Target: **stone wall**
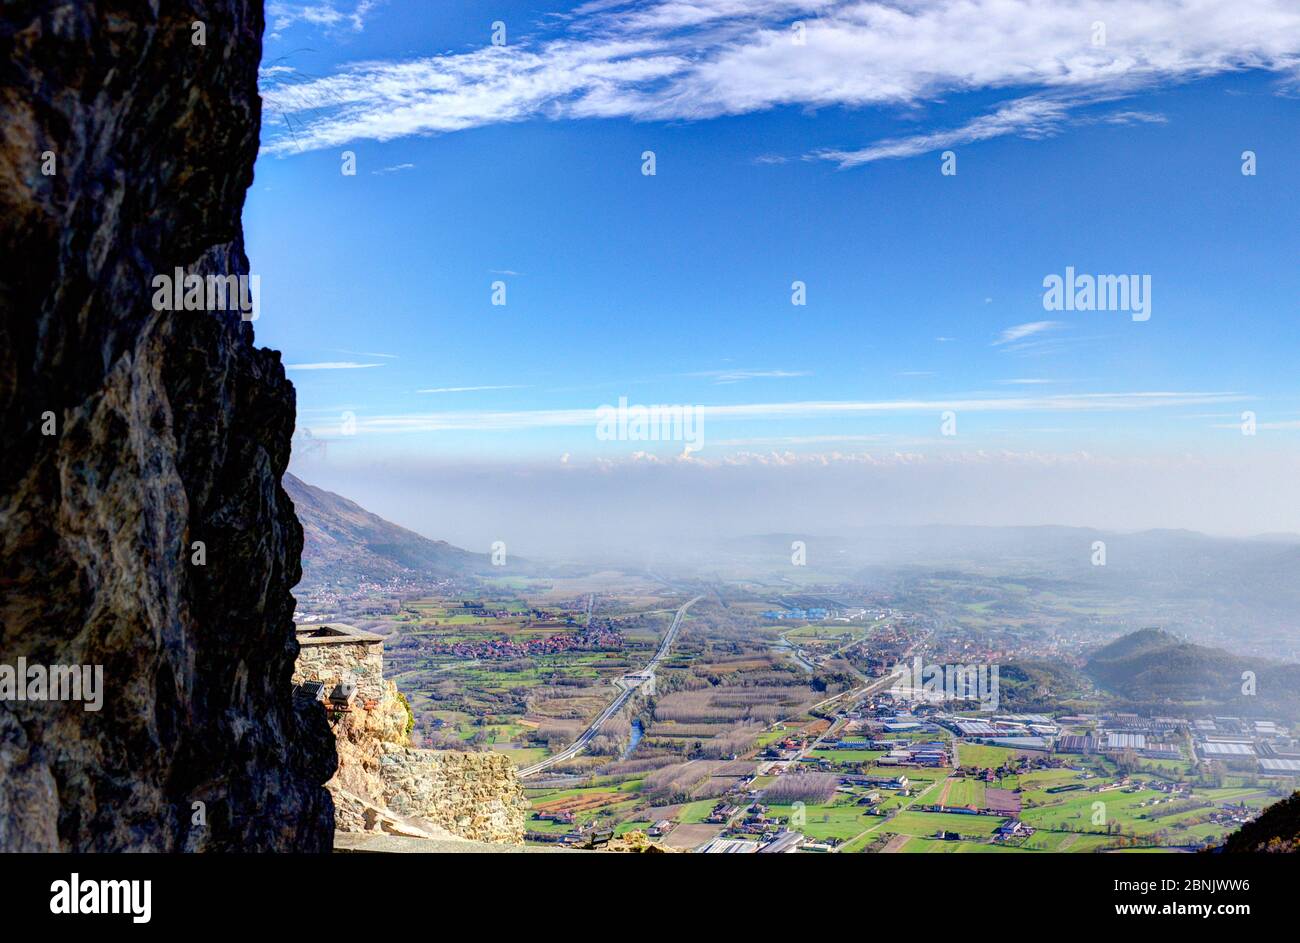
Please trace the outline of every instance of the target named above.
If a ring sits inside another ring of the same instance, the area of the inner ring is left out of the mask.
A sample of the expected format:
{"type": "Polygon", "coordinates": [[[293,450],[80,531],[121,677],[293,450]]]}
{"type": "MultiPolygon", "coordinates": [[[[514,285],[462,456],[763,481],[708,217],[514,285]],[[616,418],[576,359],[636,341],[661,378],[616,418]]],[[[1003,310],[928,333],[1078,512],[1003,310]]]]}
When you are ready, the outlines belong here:
{"type": "Polygon", "coordinates": [[[292,681],[325,681],[328,690],[341,681],[356,682],[359,700],[383,698],[384,693],[382,642],[332,642],[328,644],[302,643],[292,681]]]}
{"type": "Polygon", "coordinates": [[[387,807],[399,814],[421,818],[463,838],[491,842],[522,843],[528,802],[511,760],[503,754],[421,750],[385,745],[381,762],[387,807]]]}
{"type": "Polygon", "coordinates": [[[382,684],[383,696],[368,709],[360,706],[336,716],[332,723],[337,742],[338,770],[327,786],[336,800],[338,832],[378,831],[414,835],[421,831],[431,835],[498,843],[522,843],[529,804],[513,763],[502,754],[411,749],[406,731],[409,714],[391,680],[382,684]]]}

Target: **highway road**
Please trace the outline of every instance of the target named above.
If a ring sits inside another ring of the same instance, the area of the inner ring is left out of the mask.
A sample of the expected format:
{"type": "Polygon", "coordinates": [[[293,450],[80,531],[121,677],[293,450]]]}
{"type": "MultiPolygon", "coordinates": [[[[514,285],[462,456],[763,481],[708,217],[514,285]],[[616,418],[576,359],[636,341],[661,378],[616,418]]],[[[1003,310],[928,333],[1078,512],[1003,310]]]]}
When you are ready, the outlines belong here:
{"type": "MultiPolygon", "coordinates": [[[[866,696],[879,693],[895,684],[897,680],[893,673],[872,679],[853,668],[853,673],[864,681],[861,686],[845,690],[820,701],[800,713],[817,710],[831,703],[845,699],[856,701],[866,696]]],[[[781,718],[768,725],[769,730],[792,721],[798,714],[781,718]]],[[[901,660],[904,661],[911,656],[914,648],[909,648],[901,660]]]]}
{"type": "MultiPolygon", "coordinates": [[[[599,733],[604,724],[617,714],[636,691],[641,687],[642,681],[628,682],[626,676],[613,682],[621,690],[614,699],[569,747],[533,765],[521,768],[518,773],[521,778],[533,776],[555,764],[571,758],[582,752],[593,737],[599,733]]],[[[635,675],[650,675],[661,661],[667,656],[676,640],[686,612],[691,605],[703,598],[702,594],[693,598],[678,608],[671,624],[654,655],[635,675]]]]}

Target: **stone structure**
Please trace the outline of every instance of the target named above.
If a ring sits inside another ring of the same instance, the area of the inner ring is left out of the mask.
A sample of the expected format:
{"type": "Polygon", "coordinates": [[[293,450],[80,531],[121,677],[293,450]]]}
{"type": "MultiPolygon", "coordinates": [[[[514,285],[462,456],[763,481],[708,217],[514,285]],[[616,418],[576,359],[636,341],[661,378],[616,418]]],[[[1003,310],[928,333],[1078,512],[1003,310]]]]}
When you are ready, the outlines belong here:
{"type": "Polygon", "coordinates": [[[342,680],[356,683],[359,701],[378,700],[386,694],[383,679],[383,637],[342,623],[331,623],[327,625],[298,625],[296,636],[300,649],[292,680],[296,683],[304,681],[325,682],[327,691],[342,680]]]}
{"type": "Polygon", "coordinates": [[[158,274],[241,275],[249,272],[240,219],[259,144],[262,0],[101,0],[67,3],[13,0],[0,6],[4,75],[0,89],[0,486],[0,662],[103,666],[104,704],[95,712],[76,702],[0,701],[0,851],[316,851],[330,848],[334,829],[332,800],[323,785],[335,771],[334,743],[321,709],[296,708],[289,683],[295,653],[292,588],[300,578],[301,529],[281,484],[295,422],[295,396],[276,352],[255,347],[252,325],[235,310],[155,311],[153,279],[158,274]],[[193,42],[196,21],[205,25],[205,45],[193,42]],[[195,802],[204,802],[205,824],[195,824],[195,802]]]}
{"type": "Polygon", "coordinates": [[[480,841],[522,843],[528,804],[512,761],[502,753],[439,751],[404,748],[385,742],[380,758],[384,795],[388,807],[399,814],[420,818],[459,836],[480,841]]]}
{"type": "Polygon", "coordinates": [[[415,838],[471,840],[481,842],[522,844],[528,803],[513,763],[502,754],[414,749],[408,744],[411,713],[394,682],[383,680],[383,637],[339,623],[298,626],[300,652],[293,677],[295,682],[321,681],[327,690],[340,681],[353,681],[359,686],[352,710],[330,712],[339,758],[337,773],[327,785],[335,800],[338,833],[371,832],[415,838]]]}

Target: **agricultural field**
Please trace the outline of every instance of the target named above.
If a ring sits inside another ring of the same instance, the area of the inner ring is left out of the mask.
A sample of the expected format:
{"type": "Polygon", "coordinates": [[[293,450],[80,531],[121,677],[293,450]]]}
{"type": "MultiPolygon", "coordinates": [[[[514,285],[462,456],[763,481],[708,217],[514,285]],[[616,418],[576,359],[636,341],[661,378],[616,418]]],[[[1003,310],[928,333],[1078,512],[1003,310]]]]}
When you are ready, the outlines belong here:
{"type": "MultiPolygon", "coordinates": [[[[866,814],[866,807],[858,805],[856,796],[839,796],[830,804],[808,805],[799,810],[799,823],[792,826],[813,840],[822,841],[833,839],[845,842],[857,836],[875,824],[879,819],[866,814]]],[[[790,821],[796,810],[792,805],[773,805],[770,812],[784,821],[790,821]]]]}
{"type": "Polygon", "coordinates": [[[1014,758],[1017,753],[1014,749],[962,742],[959,748],[959,758],[961,766],[971,766],[994,769],[998,768],[1014,758]]]}
{"type": "Polygon", "coordinates": [[[998,826],[1005,823],[1008,819],[986,815],[971,815],[952,813],[934,813],[914,811],[904,811],[899,813],[883,827],[882,831],[918,837],[930,837],[940,830],[952,832],[965,837],[972,836],[983,838],[991,837],[998,826]]]}
{"type": "Polygon", "coordinates": [[[869,743],[916,744],[953,736],[904,726],[914,720],[932,728],[927,705],[902,704],[886,693],[853,702],[830,700],[920,649],[932,659],[963,650],[932,623],[949,617],[991,649],[1008,644],[1022,624],[1040,631],[1088,610],[1081,600],[1059,600],[1041,583],[934,578],[909,581],[892,601],[870,608],[800,572],[736,589],[675,590],[660,582],[605,573],[562,579],[486,579],[476,593],[396,600],[363,627],[386,636],[386,677],[397,681],[415,716],[417,745],[498,751],[523,768],[554,755],[571,744],[652,656],[681,603],[697,596],[669,653],[656,665],[653,688],[640,688],[584,751],[527,779],[528,829],[538,841],[593,827],[624,833],[672,822],[663,844],[686,850],[717,836],[757,839],[788,827],[841,853],[1087,853],[1157,846],[1173,848],[1220,839],[1230,830],[1228,802],[1259,810],[1277,799],[1276,791],[1254,779],[1175,760],[1045,754],[961,741],[954,744],[960,767],[1012,771],[991,781],[945,768],[903,766],[869,743]],[[801,623],[763,617],[769,609],[834,609],[845,616],[801,623]],[[1013,815],[1035,832],[995,842],[994,831],[1013,815]],[[909,779],[907,789],[858,784],[846,775],[909,779]],[[708,822],[719,802],[744,809],[728,826],[708,822]],[[933,593],[948,594],[921,617],[902,608],[933,593]],[[1198,782],[1189,798],[1173,786],[1198,782]]]}
{"type": "MultiPolygon", "coordinates": [[[[570,743],[617,692],[612,683],[648,660],[680,601],[645,594],[605,598],[570,593],[577,587],[546,580],[544,592],[528,580],[508,580],[492,586],[488,593],[469,598],[407,600],[385,624],[371,627],[386,635],[386,676],[398,683],[416,716],[415,742],[441,748],[494,749],[511,757],[518,765],[529,765],[570,743]]],[[[630,716],[611,723],[609,740],[594,745],[591,753],[617,757],[628,738],[630,716]]],[[[604,585],[599,579],[584,585],[604,585]]]]}
{"type": "MultiPolygon", "coordinates": [[[[720,797],[762,785],[755,779],[757,754],[778,739],[813,737],[828,724],[808,714],[809,707],[828,696],[826,687],[770,649],[766,636],[754,641],[743,623],[737,624],[720,612],[702,605],[688,613],[673,653],[658,666],[655,693],[629,701],[629,707],[605,726],[611,740],[550,768],[546,775],[583,777],[565,790],[527,788],[534,813],[573,812],[574,823],[529,819],[528,829],[539,835],[563,834],[592,824],[627,831],[633,824],[667,820],[677,824],[664,844],[683,848],[717,835],[722,827],[706,823],[720,797]],[[635,720],[642,735],[629,753],[628,729],[635,720]]],[[[457,737],[512,754],[522,766],[569,744],[612,696],[612,680],[648,658],[676,608],[661,601],[628,617],[632,621],[620,627],[626,650],[621,653],[581,652],[531,659],[528,665],[467,664],[439,675],[437,684],[472,689],[475,703],[435,714],[457,737]],[[487,703],[496,694],[510,701],[510,710],[487,703]]],[[[616,605],[603,600],[596,613],[609,612],[616,605]]],[[[879,753],[864,751],[873,760],[879,753]]]]}
{"type": "MultiPolygon", "coordinates": [[[[951,770],[866,767],[868,775],[895,776],[902,771],[910,779],[906,796],[898,789],[842,785],[824,799],[801,804],[769,800],[766,813],[776,826],[795,828],[812,841],[831,843],[839,853],[870,851],[893,853],[1086,853],[1160,845],[1175,846],[1222,837],[1227,828],[1204,821],[1206,813],[1230,801],[1261,809],[1276,799],[1264,788],[1241,783],[1195,790],[1190,804],[1156,789],[1127,787],[1106,760],[1091,757],[1087,768],[1034,769],[1004,778],[1005,790],[1014,790],[1024,806],[1019,818],[1036,830],[1033,835],[995,843],[994,831],[1008,820],[1007,815],[925,811],[924,807],[943,800],[948,807],[986,808],[992,786],[971,777],[951,776],[951,770]],[[1104,801],[1107,825],[1093,825],[1094,805],[1104,801]],[[960,836],[939,840],[940,831],[960,836]]],[[[677,848],[695,847],[722,833],[722,827],[706,823],[721,795],[742,806],[785,780],[827,774],[793,774],[752,778],[752,761],[689,760],[631,778],[597,777],[580,787],[563,790],[528,790],[536,811],[571,808],[579,825],[591,822],[623,832],[664,819],[678,824],[664,843],[677,848]],[[665,805],[665,796],[674,793],[703,792],[699,797],[665,805]],[[743,774],[721,784],[726,773],[743,774]],[[700,783],[719,787],[698,789],[700,783]]],[[[545,823],[529,827],[543,833],[571,830],[574,826],[545,823]]]]}
{"type": "Polygon", "coordinates": [[[873,624],[864,622],[854,623],[836,622],[832,623],[810,623],[791,629],[785,630],[780,634],[792,641],[805,642],[834,643],[843,644],[867,638],[873,628],[873,624]]]}
{"type": "Polygon", "coordinates": [[[609,827],[620,827],[627,823],[644,821],[648,807],[640,793],[641,781],[629,780],[621,783],[608,783],[568,789],[527,789],[526,794],[531,801],[532,813],[525,824],[529,831],[544,834],[563,834],[584,826],[609,827]],[[539,813],[553,813],[572,812],[575,820],[573,825],[542,820],[532,817],[539,813]]]}
{"type": "Polygon", "coordinates": [[[986,797],[986,783],[969,777],[951,779],[951,786],[947,790],[945,796],[939,802],[945,806],[966,807],[981,809],[985,807],[986,797]]]}
{"type": "Polygon", "coordinates": [[[897,853],[911,854],[916,853],[988,853],[999,854],[1019,852],[1023,849],[985,842],[955,841],[910,837],[898,847],[891,850],[897,853]]]}

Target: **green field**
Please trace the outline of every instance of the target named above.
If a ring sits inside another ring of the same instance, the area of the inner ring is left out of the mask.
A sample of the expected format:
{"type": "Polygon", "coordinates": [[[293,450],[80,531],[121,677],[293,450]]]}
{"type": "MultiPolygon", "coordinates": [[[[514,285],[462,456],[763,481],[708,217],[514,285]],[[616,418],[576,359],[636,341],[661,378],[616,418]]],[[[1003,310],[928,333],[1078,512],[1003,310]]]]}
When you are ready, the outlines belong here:
{"type": "Polygon", "coordinates": [[[1014,749],[977,744],[973,744],[962,742],[959,747],[959,761],[962,766],[972,766],[996,769],[1014,757],[1016,753],[1014,749]]]}
{"type": "Polygon", "coordinates": [[[1022,849],[992,843],[967,841],[951,841],[913,837],[897,852],[900,853],[1020,853],[1022,849]]]}
{"type": "Polygon", "coordinates": [[[954,779],[947,800],[947,806],[983,808],[986,800],[985,792],[987,787],[984,782],[969,777],[954,779]]]}
{"type": "Polygon", "coordinates": [[[684,824],[699,824],[704,822],[711,813],[718,800],[714,799],[708,799],[689,803],[682,808],[677,817],[678,822],[684,824]]]}
{"type": "Polygon", "coordinates": [[[991,836],[997,828],[1008,820],[997,816],[906,811],[899,813],[880,830],[919,837],[933,837],[938,830],[954,832],[963,836],[991,836]]]}
{"type": "MultiPolygon", "coordinates": [[[[836,839],[846,841],[858,835],[881,820],[865,814],[866,807],[857,805],[853,797],[837,797],[835,802],[825,805],[808,805],[802,811],[804,824],[791,826],[814,840],[836,839]]],[[[771,807],[771,814],[788,821],[795,811],[791,805],[775,805],[771,807]]]]}
{"type": "Polygon", "coordinates": [[[627,797],[595,809],[575,811],[575,824],[567,824],[536,820],[530,813],[526,821],[526,830],[550,834],[565,833],[597,819],[603,825],[614,825],[619,834],[634,828],[638,822],[641,828],[649,828],[649,823],[638,812],[646,806],[639,791],[642,785],[642,779],[634,779],[619,783],[606,779],[598,780],[589,786],[565,789],[526,789],[525,793],[534,807],[540,804],[563,799],[578,799],[596,794],[611,793],[622,793],[627,797]]]}

